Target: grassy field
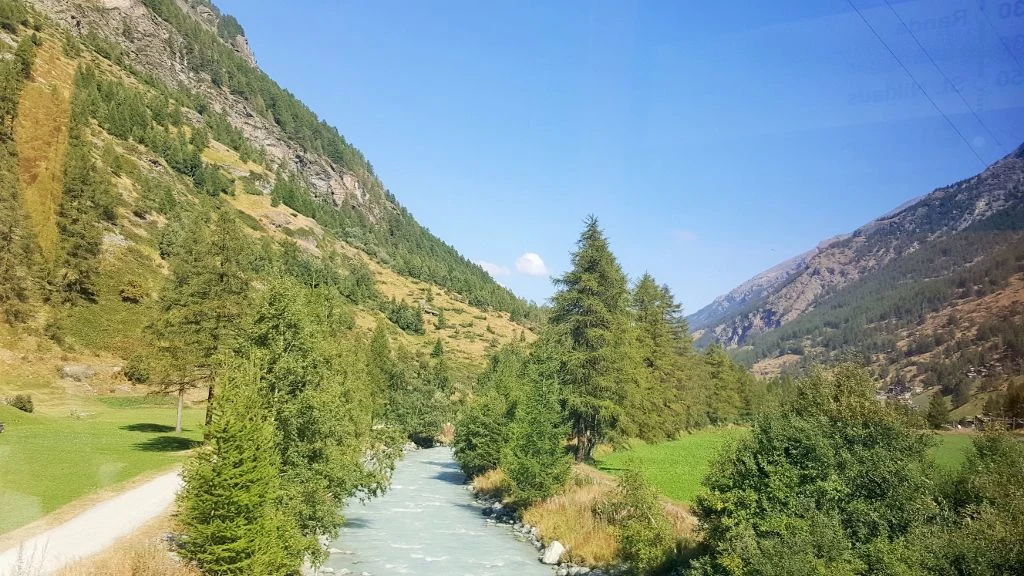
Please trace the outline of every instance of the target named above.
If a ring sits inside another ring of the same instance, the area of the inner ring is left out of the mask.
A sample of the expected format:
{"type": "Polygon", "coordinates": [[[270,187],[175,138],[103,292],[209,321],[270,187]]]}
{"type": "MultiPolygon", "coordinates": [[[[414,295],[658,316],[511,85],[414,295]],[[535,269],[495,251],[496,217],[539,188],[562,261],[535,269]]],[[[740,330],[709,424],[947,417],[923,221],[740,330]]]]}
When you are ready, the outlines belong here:
{"type": "Polygon", "coordinates": [[[173,435],[174,406],[158,399],[106,398],[92,401],[81,412],[61,416],[52,414],[27,414],[6,406],[0,406],[0,421],[7,425],[0,437],[0,535],[29,523],[76,499],[101,489],[112,487],[146,472],[169,468],[183,459],[185,451],[195,446],[201,437],[202,409],[194,409],[185,411],[185,434],[173,435]]]}
{"type": "MultiPolygon", "coordinates": [[[[639,467],[650,482],[669,498],[683,502],[690,502],[702,490],[701,481],[709,470],[711,461],[717,452],[731,440],[739,438],[746,432],[742,428],[704,430],[686,435],[677,440],[653,445],[641,443],[634,444],[629,450],[613,452],[597,458],[597,465],[601,470],[615,474],[630,466],[639,467]]],[[[947,469],[952,469],[964,463],[971,446],[972,433],[943,433],[937,435],[937,443],[931,452],[938,464],[947,469]]]]}
{"type": "Polygon", "coordinates": [[[628,450],[613,452],[597,459],[598,469],[615,474],[631,466],[639,467],[650,482],[669,498],[682,502],[690,502],[701,489],[701,481],[708,471],[712,459],[719,450],[731,440],[740,438],[747,430],[738,428],[704,430],[685,435],[677,440],[656,444],[636,443],[628,450]]]}
{"type": "Polygon", "coordinates": [[[932,450],[932,455],[937,463],[944,468],[949,469],[955,469],[964,463],[971,448],[972,439],[977,435],[966,433],[949,432],[937,434],[937,444],[932,450]]]}

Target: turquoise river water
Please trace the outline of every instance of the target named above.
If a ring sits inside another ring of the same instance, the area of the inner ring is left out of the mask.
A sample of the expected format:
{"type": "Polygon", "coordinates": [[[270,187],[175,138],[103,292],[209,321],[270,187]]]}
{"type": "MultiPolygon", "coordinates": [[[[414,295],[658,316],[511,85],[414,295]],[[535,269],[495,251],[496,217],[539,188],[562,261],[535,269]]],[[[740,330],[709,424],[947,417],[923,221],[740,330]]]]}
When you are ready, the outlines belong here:
{"type": "Polygon", "coordinates": [[[508,525],[489,525],[464,484],[465,479],[448,448],[433,448],[411,452],[399,463],[393,476],[391,489],[383,496],[363,504],[355,500],[346,509],[346,523],[333,547],[341,551],[332,555],[325,566],[333,569],[335,574],[369,574],[373,576],[408,574],[424,576],[552,576],[554,571],[538,562],[538,553],[531,545],[516,538],[508,525]]]}

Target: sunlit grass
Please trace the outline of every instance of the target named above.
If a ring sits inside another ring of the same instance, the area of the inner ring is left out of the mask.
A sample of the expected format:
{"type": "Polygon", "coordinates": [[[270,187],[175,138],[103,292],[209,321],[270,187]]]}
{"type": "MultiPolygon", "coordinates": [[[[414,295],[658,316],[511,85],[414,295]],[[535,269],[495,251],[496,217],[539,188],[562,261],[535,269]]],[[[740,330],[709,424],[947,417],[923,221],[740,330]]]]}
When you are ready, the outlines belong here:
{"type": "Polygon", "coordinates": [[[187,409],[184,414],[185,433],[178,435],[173,433],[175,410],[174,406],[156,407],[117,407],[91,400],[78,410],[64,415],[24,413],[7,406],[0,406],[0,420],[6,427],[0,438],[0,534],[33,521],[87,494],[122,483],[144,473],[167,468],[181,461],[185,455],[202,438],[201,425],[205,413],[200,409],[187,409]]]}
{"type": "Polygon", "coordinates": [[[621,450],[598,457],[596,464],[600,469],[613,474],[618,474],[629,467],[637,467],[652,485],[669,498],[682,502],[691,502],[702,489],[701,482],[710,469],[711,461],[727,443],[746,434],[748,430],[740,428],[713,428],[685,434],[677,440],[656,444],[634,443],[629,450],[621,450]]]}

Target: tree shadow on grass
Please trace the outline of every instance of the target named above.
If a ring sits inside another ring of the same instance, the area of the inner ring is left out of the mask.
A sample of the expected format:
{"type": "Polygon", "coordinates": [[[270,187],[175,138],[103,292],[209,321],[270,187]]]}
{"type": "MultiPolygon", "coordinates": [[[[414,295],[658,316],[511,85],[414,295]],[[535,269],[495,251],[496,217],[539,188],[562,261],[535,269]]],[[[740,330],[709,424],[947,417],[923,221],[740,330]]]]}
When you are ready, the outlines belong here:
{"type": "Polygon", "coordinates": [[[166,433],[174,431],[174,426],[152,423],[138,423],[134,424],[130,424],[119,427],[120,429],[133,432],[156,433],[166,433]]]}
{"type": "Polygon", "coordinates": [[[203,442],[196,440],[175,436],[165,436],[154,437],[134,445],[135,449],[148,452],[177,452],[189,450],[199,446],[203,442]]]}

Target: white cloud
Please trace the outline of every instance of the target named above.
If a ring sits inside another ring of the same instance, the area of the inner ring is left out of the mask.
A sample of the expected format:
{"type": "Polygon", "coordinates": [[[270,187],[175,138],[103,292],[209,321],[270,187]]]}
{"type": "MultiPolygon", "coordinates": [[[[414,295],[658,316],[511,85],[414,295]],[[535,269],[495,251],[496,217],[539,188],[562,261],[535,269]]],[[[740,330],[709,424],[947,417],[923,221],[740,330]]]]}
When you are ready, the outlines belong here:
{"type": "Polygon", "coordinates": [[[691,230],[682,229],[672,230],[672,235],[675,240],[682,243],[692,242],[697,240],[698,236],[695,232],[691,230]]]}
{"type": "Polygon", "coordinates": [[[511,274],[511,270],[507,267],[494,263],[480,260],[475,263],[495,278],[502,276],[506,276],[511,274]]]}
{"type": "Polygon", "coordinates": [[[549,274],[549,270],[541,257],[537,253],[528,252],[521,255],[515,262],[515,267],[518,272],[531,276],[545,276],[549,274]]]}

